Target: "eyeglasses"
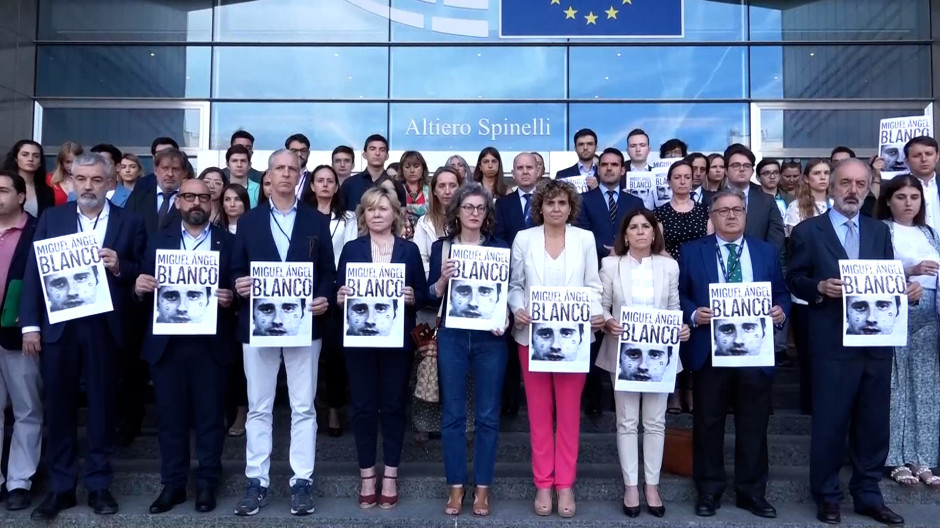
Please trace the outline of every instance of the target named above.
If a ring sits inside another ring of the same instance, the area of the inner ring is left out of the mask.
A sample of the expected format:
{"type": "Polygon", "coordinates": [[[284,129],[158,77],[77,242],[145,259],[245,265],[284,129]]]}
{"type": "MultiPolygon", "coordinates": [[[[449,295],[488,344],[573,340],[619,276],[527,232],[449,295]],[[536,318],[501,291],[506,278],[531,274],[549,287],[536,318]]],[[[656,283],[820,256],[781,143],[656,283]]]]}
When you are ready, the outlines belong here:
{"type": "Polygon", "coordinates": [[[753,169],[754,165],[749,163],[744,163],[736,162],[729,165],[728,164],[728,168],[735,170],[748,170],[748,171],[753,169]]]}
{"type": "Polygon", "coordinates": [[[773,170],[771,171],[762,171],[760,174],[761,177],[779,176],[780,172],[777,170],[773,170]]]}
{"type": "Polygon", "coordinates": [[[179,198],[188,203],[194,203],[197,198],[201,204],[209,203],[211,199],[211,194],[183,193],[179,194],[179,198]]]}
{"type": "Polygon", "coordinates": [[[465,204],[460,207],[462,211],[467,214],[474,214],[472,213],[480,214],[484,214],[486,211],[486,205],[479,205],[475,206],[470,204],[465,204]]]}
{"type": "Polygon", "coordinates": [[[745,214],[745,207],[734,207],[730,208],[719,208],[712,211],[716,214],[722,218],[726,218],[730,216],[739,216],[745,214]]]}
{"type": "Polygon", "coordinates": [[[289,149],[292,153],[300,155],[301,154],[309,154],[309,149],[305,148],[301,149],[289,149]]]}

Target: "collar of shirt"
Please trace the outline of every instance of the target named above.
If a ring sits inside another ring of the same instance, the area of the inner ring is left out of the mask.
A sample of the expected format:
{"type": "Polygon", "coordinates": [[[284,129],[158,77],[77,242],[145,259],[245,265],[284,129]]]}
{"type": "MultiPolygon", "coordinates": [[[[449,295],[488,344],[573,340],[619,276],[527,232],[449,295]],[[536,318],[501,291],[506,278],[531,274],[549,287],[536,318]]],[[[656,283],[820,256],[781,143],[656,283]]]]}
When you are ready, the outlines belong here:
{"type": "Polygon", "coordinates": [[[742,244],[744,239],[743,235],[732,241],[730,240],[726,240],[716,233],[715,235],[718,243],[724,249],[725,244],[732,243],[739,247],[742,244]]]}
{"type": "Polygon", "coordinates": [[[189,233],[184,224],[181,223],[181,237],[183,249],[193,249],[209,236],[211,229],[211,224],[207,222],[205,227],[195,238],[189,233]]]}
{"type": "Polygon", "coordinates": [[[619,197],[619,185],[615,183],[613,187],[609,187],[605,184],[601,184],[599,187],[602,192],[602,194],[606,200],[610,195],[609,192],[613,192],[613,196],[614,202],[617,202],[619,197]]]}
{"type": "Polygon", "coordinates": [[[589,166],[586,166],[579,160],[577,164],[579,171],[582,176],[594,176],[596,172],[596,167],[593,163],[589,166]]]}
{"type": "Polygon", "coordinates": [[[0,231],[0,235],[1,234],[5,233],[11,230],[23,230],[27,222],[28,216],[24,211],[22,211],[18,220],[15,224],[4,230],[0,231]]]}
{"type": "Polygon", "coordinates": [[[82,212],[81,207],[77,204],[77,212],[80,220],[89,223],[93,224],[102,220],[107,220],[110,210],[110,205],[108,200],[105,200],[103,207],[99,213],[99,214],[93,217],[88,217],[82,212]]]}
{"type": "Polygon", "coordinates": [[[834,227],[838,230],[844,227],[845,222],[850,219],[855,221],[857,230],[859,227],[859,221],[858,223],[859,215],[858,211],[851,219],[847,217],[837,210],[831,207],[829,210],[830,219],[834,227]]]}
{"type": "Polygon", "coordinates": [[[642,165],[637,166],[631,161],[629,166],[629,170],[632,171],[647,172],[651,170],[651,168],[649,165],[645,163],[642,165]]]}
{"type": "Polygon", "coordinates": [[[297,199],[295,198],[294,202],[288,210],[284,212],[280,211],[274,204],[272,200],[270,203],[270,206],[272,213],[275,213],[283,217],[287,217],[291,215],[297,211],[298,203],[297,199]]]}

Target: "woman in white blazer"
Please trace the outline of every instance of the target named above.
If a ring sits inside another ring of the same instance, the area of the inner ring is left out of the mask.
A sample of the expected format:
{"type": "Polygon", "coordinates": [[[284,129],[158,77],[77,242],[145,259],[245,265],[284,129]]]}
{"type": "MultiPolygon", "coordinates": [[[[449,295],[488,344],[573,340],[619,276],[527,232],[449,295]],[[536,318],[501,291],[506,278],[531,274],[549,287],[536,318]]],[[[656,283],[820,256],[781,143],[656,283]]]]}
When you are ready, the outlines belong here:
{"type": "Polygon", "coordinates": [[[537,490],[534,508],[538,515],[549,515],[552,510],[552,487],[558,494],[558,514],[563,517],[572,517],[575,513],[575,502],[572,488],[575,480],[579,433],[581,392],[585,382],[587,369],[582,373],[550,373],[529,371],[529,338],[531,319],[529,312],[530,289],[534,286],[588,287],[593,290],[591,298],[591,328],[581,328],[580,338],[589,340],[593,337],[592,330],[604,325],[601,303],[601,283],[599,278],[595,239],[591,232],[567,224],[578,216],[580,197],[573,186],[562,181],[546,180],[538,185],[532,199],[531,218],[536,227],[519,232],[514,241],[512,249],[508,304],[515,317],[514,339],[517,343],[527,400],[534,480],[537,490]],[[557,433],[553,433],[553,426],[557,419],[557,433]]]}
{"type": "MultiPolygon", "coordinates": [[[[665,253],[665,242],[654,214],[642,208],[625,217],[614,240],[614,255],[602,259],[600,276],[603,287],[602,303],[605,320],[605,334],[595,363],[598,367],[611,373],[612,386],[616,386],[618,355],[620,351],[619,337],[624,332],[620,322],[620,307],[625,306],[639,306],[659,309],[680,310],[680,303],[678,290],[679,270],[677,262],[661,254],[665,253]]],[[[663,454],[665,421],[668,393],[648,393],[615,391],[615,399],[618,453],[625,487],[623,510],[626,515],[634,518],[639,515],[638,462],[637,430],[642,399],[643,453],[646,501],[649,513],[660,518],[666,513],[658,489],[663,454]]],[[[679,361],[678,348],[674,346],[666,361],[679,361]]],[[[679,340],[689,339],[690,329],[683,324],[679,340]]]]}

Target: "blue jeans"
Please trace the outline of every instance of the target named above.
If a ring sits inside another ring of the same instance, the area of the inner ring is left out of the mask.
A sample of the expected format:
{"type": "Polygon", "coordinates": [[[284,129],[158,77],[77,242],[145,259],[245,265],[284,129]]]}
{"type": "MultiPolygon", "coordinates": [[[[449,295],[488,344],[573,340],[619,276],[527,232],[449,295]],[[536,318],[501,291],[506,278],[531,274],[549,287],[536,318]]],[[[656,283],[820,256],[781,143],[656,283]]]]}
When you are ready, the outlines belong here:
{"type": "Polygon", "coordinates": [[[442,425],[441,429],[446,477],[449,485],[463,485],[467,479],[466,393],[467,374],[472,373],[474,385],[475,422],[474,451],[474,484],[478,486],[488,486],[492,483],[499,435],[501,394],[507,358],[507,350],[504,337],[498,337],[487,331],[440,328],[438,335],[438,356],[442,411],[442,425]]]}

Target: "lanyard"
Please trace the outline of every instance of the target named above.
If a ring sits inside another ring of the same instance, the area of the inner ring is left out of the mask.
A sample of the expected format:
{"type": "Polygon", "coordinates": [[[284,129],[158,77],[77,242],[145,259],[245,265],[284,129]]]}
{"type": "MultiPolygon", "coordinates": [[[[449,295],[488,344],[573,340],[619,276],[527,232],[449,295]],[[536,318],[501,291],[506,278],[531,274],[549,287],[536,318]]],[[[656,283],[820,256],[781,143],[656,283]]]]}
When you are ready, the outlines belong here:
{"type": "Polygon", "coordinates": [[[343,216],[337,216],[335,222],[336,220],[336,224],[332,227],[331,234],[331,239],[334,238],[337,231],[338,230],[341,223],[345,226],[346,222],[346,218],[343,216]]]}
{"type": "MultiPolygon", "coordinates": [[[[84,215],[79,214],[79,218],[77,218],[77,224],[78,232],[84,232],[84,230],[80,218],[84,215]]],[[[93,231],[96,230],[101,213],[103,211],[103,207],[99,212],[95,218],[93,226],[93,231]]]]}
{"type": "Polygon", "coordinates": [[[742,257],[745,242],[742,238],[742,242],[739,246],[737,252],[737,258],[733,265],[727,271],[720,245],[716,245],[716,251],[724,278],[726,283],[729,282],[731,277],[734,273],[741,265],[741,255],[742,257]]]}
{"type": "Polygon", "coordinates": [[[287,234],[277,219],[273,209],[273,207],[270,213],[273,221],[274,221],[278,229],[287,240],[289,246],[291,242],[291,237],[287,234]]]}
{"type": "MultiPolygon", "coordinates": [[[[208,229],[201,234],[199,238],[196,238],[197,242],[191,250],[194,251],[204,242],[208,237],[209,233],[208,229]]],[[[188,247],[187,249],[184,235],[181,232],[181,244],[184,250],[190,250],[188,247]]]]}

